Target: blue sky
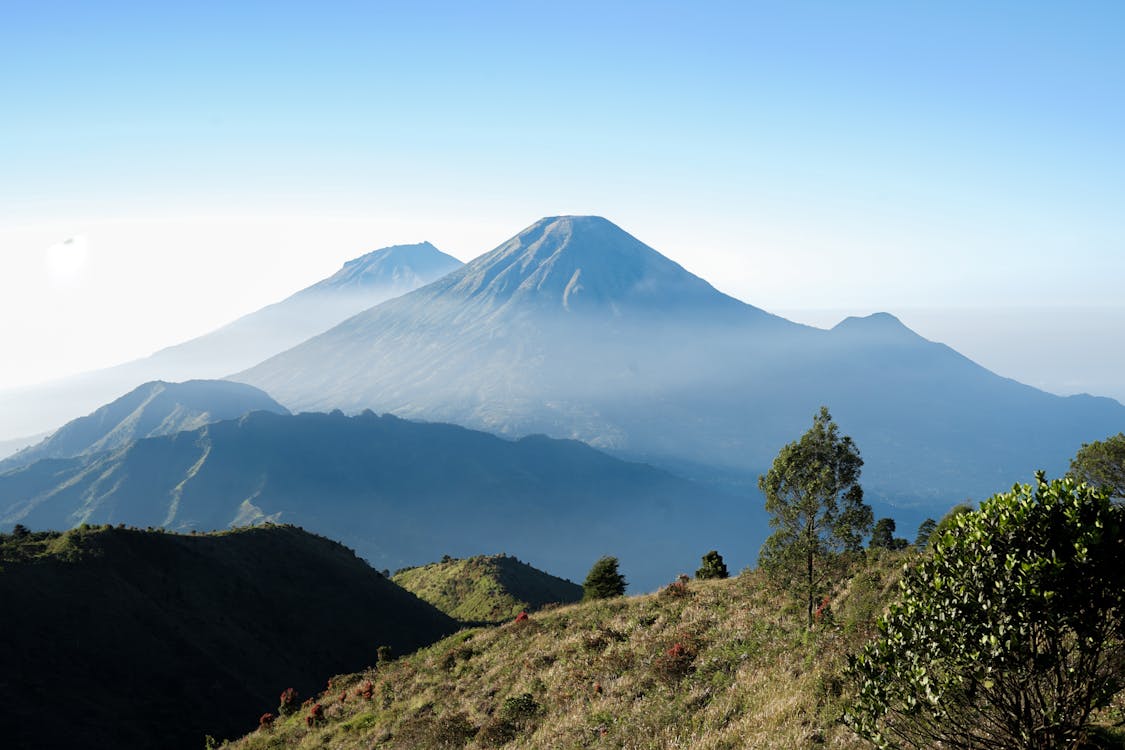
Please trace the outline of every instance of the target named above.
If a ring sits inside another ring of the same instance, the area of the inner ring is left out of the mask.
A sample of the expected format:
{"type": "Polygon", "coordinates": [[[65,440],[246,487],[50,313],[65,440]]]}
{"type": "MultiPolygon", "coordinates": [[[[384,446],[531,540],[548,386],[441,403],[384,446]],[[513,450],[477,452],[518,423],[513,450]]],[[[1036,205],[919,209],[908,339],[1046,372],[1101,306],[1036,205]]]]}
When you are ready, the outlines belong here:
{"type": "Polygon", "coordinates": [[[910,308],[1125,307],[1120,289],[1125,278],[1125,4],[1116,2],[438,3],[414,2],[94,3],[6,0],[0,32],[0,340],[11,355],[1,386],[113,363],[204,331],[304,286],[375,246],[426,239],[467,261],[543,215],[578,212],[603,214],[724,290],[765,309],[892,310],[907,319],[910,308]],[[71,235],[81,237],[85,262],[62,279],[45,254],[71,235]]]}

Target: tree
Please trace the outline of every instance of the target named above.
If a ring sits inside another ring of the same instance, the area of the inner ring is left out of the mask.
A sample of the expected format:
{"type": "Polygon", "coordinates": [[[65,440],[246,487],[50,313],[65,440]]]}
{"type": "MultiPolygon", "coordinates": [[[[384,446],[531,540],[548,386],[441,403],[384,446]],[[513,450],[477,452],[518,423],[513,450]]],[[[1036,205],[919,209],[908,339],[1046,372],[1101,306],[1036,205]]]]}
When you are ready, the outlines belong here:
{"type": "Polygon", "coordinates": [[[933,555],[905,573],[898,598],[879,623],[880,637],[850,661],[848,672],[858,687],[858,697],[844,722],[880,748],[1019,748],[1037,750],[1080,747],[1087,737],[1091,712],[1107,705],[1123,684],[1125,655],[1125,506],[1113,503],[1106,491],[1068,479],[1046,482],[1041,472],[1033,485],[1019,485],[984,502],[979,511],[958,514],[943,535],[935,538],[933,555]]]}
{"type": "Polygon", "coordinates": [[[914,546],[919,550],[923,550],[929,547],[931,538],[937,527],[937,522],[931,518],[926,518],[919,526],[914,546]]]}
{"type": "Polygon", "coordinates": [[[862,464],[858,449],[850,437],[841,435],[827,408],[822,406],[811,427],[800,439],[783,447],[767,473],[759,477],[759,487],[764,494],[773,532],[760,551],[759,564],[770,578],[798,594],[805,605],[808,627],[812,627],[814,610],[821,594],[820,588],[832,571],[841,551],[860,551],[862,537],[870,530],[873,520],[872,508],[862,502],[863,494],[859,481],[862,464]]]}
{"type": "Polygon", "coordinates": [[[610,598],[624,594],[627,584],[624,576],[618,572],[618,558],[610,556],[604,556],[595,562],[588,574],[583,585],[583,600],[610,598]]]}
{"type": "Polygon", "coordinates": [[[727,567],[721,555],[715,550],[711,550],[702,557],[701,566],[695,573],[696,579],[726,579],[729,575],[727,567]]]}
{"type": "Polygon", "coordinates": [[[1083,481],[1095,486],[1107,489],[1111,496],[1118,499],[1125,499],[1125,432],[1104,440],[1082,445],[1070,463],[1068,475],[1079,481],[1083,481]]]}
{"type": "Polygon", "coordinates": [[[869,544],[869,549],[880,549],[898,550],[905,549],[910,543],[905,539],[895,537],[896,525],[895,521],[890,518],[882,518],[877,521],[874,526],[869,544]]]}

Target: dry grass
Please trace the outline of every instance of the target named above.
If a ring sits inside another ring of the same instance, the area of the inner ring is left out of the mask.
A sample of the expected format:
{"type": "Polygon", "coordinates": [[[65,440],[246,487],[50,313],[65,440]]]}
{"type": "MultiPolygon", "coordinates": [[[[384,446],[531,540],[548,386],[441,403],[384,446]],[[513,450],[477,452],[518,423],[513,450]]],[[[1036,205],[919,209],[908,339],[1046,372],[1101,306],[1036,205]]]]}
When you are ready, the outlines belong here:
{"type": "Polygon", "coordinates": [[[832,599],[833,619],[807,632],[803,626],[803,611],[766,587],[757,572],[724,581],[691,581],[684,595],[657,594],[573,605],[538,614],[526,622],[463,631],[413,655],[364,673],[337,678],[323,697],[328,721],[323,727],[307,728],[303,712],[232,744],[239,748],[488,748],[687,748],[706,750],[745,748],[857,748],[865,746],[838,722],[847,690],[839,678],[847,653],[859,648],[901,570],[903,555],[887,555],[842,585],[832,599]],[[356,695],[368,680],[372,683],[371,700],[356,695]]]}

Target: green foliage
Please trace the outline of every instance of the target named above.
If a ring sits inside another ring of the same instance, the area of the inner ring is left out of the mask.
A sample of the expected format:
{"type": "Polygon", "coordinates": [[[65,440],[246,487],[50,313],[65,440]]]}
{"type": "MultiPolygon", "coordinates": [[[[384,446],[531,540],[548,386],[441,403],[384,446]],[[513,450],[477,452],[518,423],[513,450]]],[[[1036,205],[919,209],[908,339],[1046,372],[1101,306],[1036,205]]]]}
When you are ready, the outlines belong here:
{"type": "Polygon", "coordinates": [[[701,566],[695,573],[696,579],[725,579],[729,577],[728,569],[721,555],[715,550],[711,550],[702,557],[701,566]]]}
{"type": "Polygon", "coordinates": [[[1083,445],[1071,461],[1068,474],[1076,479],[1107,490],[1111,496],[1120,499],[1125,499],[1125,432],[1103,440],[1083,445]]]}
{"type": "Polygon", "coordinates": [[[877,521],[874,526],[869,544],[869,549],[889,549],[896,550],[905,549],[910,543],[905,539],[895,537],[896,525],[895,521],[890,518],[882,518],[877,521]]]}
{"type": "Polygon", "coordinates": [[[765,496],[771,525],[775,530],[762,547],[758,563],[775,582],[798,594],[806,609],[807,625],[812,627],[814,609],[822,593],[821,588],[831,576],[838,574],[839,552],[860,550],[861,538],[871,527],[874,518],[870,506],[863,503],[863,493],[859,480],[863,462],[852,439],[841,435],[826,407],[822,406],[811,427],[799,440],[783,447],[767,473],[759,478],[759,487],[765,496]]]}
{"type": "Polygon", "coordinates": [[[623,575],[618,572],[618,558],[610,556],[604,556],[594,563],[583,584],[583,600],[604,599],[624,595],[627,583],[623,575]]]}
{"type": "Polygon", "coordinates": [[[914,544],[917,549],[922,550],[926,549],[930,546],[930,541],[937,527],[937,522],[931,518],[926,518],[919,526],[914,544]]]}
{"type": "Polygon", "coordinates": [[[978,512],[957,512],[935,541],[933,555],[904,574],[899,597],[879,624],[880,636],[851,661],[848,672],[858,686],[858,698],[844,721],[879,748],[1023,748],[1039,750],[1078,747],[1087,740],[1092,711],[1109,703],[1122,684],[1125,653],[1122,641],[1125,613],[1125,507],[1113,503],[1106,492],[1069,479],[1046,482],[1040,473],[1034,485],[1019,485],[986,501],[978,512]]]}
{"type": "Polygon", "coordinates": [[[973,505],[967,501],[956,505],[947,512],[937,524],[931,536],[930,543],[933,544],[957,525],[957,520],[960,516],[974,511],[973,505]]]}

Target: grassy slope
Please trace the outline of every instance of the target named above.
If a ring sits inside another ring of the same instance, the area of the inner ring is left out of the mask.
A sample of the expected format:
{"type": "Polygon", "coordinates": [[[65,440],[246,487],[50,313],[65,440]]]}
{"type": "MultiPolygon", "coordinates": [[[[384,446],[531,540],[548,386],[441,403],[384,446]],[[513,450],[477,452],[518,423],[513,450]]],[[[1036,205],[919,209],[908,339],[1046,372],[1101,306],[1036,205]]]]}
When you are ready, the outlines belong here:
{"type": "Polygon", "coordinates": [[[840,672],[847,654],[865,640],[901,570],[903,554],[892,554],[841,587],[832,603],[833,621],[806,633],[801,611],[786,598],[766,588],[757,572],[722,581],[691,581],[682,597],[663,593],[567,606],[534,615],[528,621],[463,631],[413,655],[368,672],[336,678],[333,692],[320,698],[326,707],[326,723],[308,729],[303,713],[239,740],[237,748],[413,748],[463,747],[564,748],[593,746],[628,748],[737,748],[862,747],[861,743],[836,721],[842,710],[840,672]],[[521,714],[517,698],[527,692],[538,708],[521,714]],[[679,642],[690,654],[680,661],[668,655],[679,642]],[[371,700],[355,694],[368,680],[373,684],[371,700]],[[338,700],[341,690],[349,690],[345,702],[338,700]]]}
{"type": "Polygon", "coordinates": [[[78,529],[62,534],[40,533],[18,543],[11,535],[0,539],[0,694],[6,747],[169,748],[202,748],[204,735],[237,736],[254,727],[261,712],[276,709],[279,691],[291,685],[306,694],[323,687],[326,676],[373,663],[377,646],[388,643],[399,654],[432,642],[456,628],[449,618],[383,578],[342,545],[292,527],[264,527],[210,535],[181,535],[111,528],[78,529]]]}
{"type": "Polygon", "coordinates": [[[499,622],[515,618],[522,611],[533,611],[553,603],[572,603],[582,599],[582,587],[567,580],[550,575],[507,555],[492,555],[445,561],[403,570],[395,574],[393,581],[461,622],[499,622]]]}

